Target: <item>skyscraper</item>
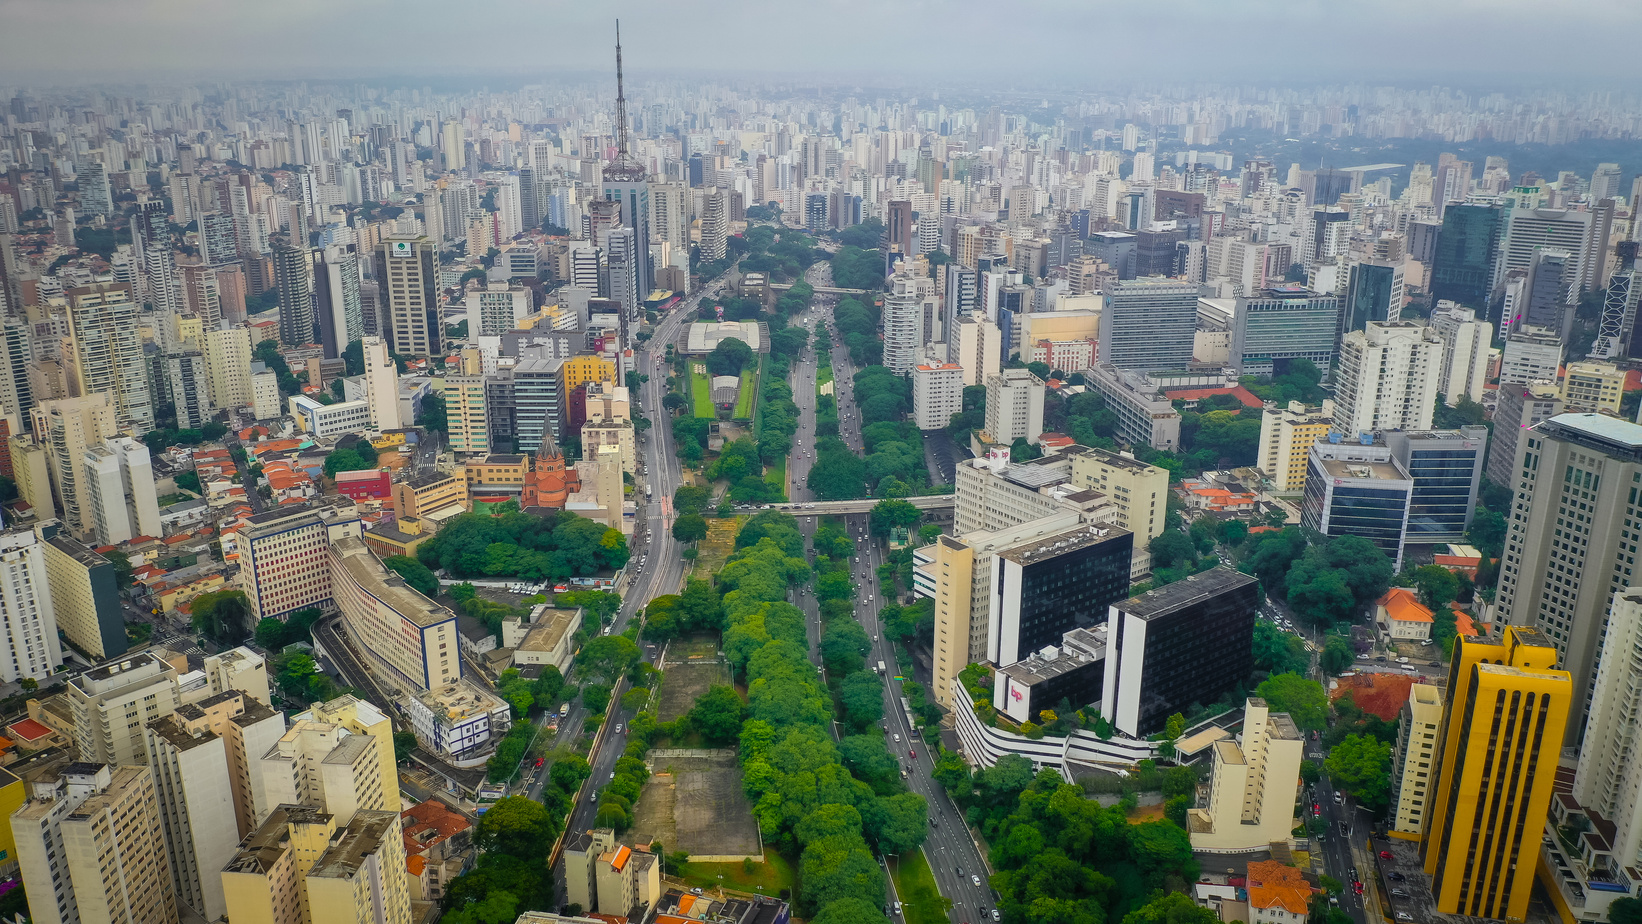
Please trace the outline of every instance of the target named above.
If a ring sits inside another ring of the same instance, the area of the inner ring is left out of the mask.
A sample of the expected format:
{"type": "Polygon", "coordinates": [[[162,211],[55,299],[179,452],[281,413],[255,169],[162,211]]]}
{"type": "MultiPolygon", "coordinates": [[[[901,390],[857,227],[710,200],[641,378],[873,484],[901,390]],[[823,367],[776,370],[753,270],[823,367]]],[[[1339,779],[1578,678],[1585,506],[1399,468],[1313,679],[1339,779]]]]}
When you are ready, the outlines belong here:
{"type": "Polygon", "coordinates": [[[63,662],[46,569],[44,551],[36,534],[29,528],[0,533],[0,656],[0,681],[15,682],[25,679],[44,681],[63,662]]]}
{"type": "Polygon", "coordinates": [[[1488,308],[1499,241],[1503,226],[1503,212],[1498,206],[1479,204],[1453,204],[1444,211],[1441,229],[1437,236],[1430,285],[1432,298],[1451,301],[1478,311],[1488,308]]]}
{"type": "Polygon", "coordinates": [[[1581,806],[1598,812],[1615,826],[1610,845],[1616,857],[1635,858],[1642,849],[1642,762],[1635,759],[1634,745],[1642,728],[1642,663],[1637,656],[1642,650],[1642,588],[1629,586],[1615,592],[1611,602],[1592,695],[1584,740],[1580,749],[1573,794],[1581,806]]]}
{"type": "Polygon", "coordinates": [[[1399,320],[1404,296],[1402,268],[1400,264],[1370,261],[1362,261],[1351,264],[1343,316],[1346,330],[1362,330],[1368,322],[1394,322],[1399,320]]]}
{"type": "Polygon", "coordinates": [[[650,261],[651,206],[646,167],[629,152],[628,126],[625,100],[623,92],[621,51],[618,22],[616,49],[617,81],[617,154],[615,160],[605,166],[603,173],[603,198],[619,204],[622,224],[632,232],[630,256],[633,279],[632,287],[638,294],[638,301],[622,304],[631,317],[638,317],[642,310],[642,299],[648,297],[653,287],[653,274],[650,261]]]}
{"type": "Polygon", "coordinates": [[[392,238],[383,241],[377,253],[375,276],[381,289],[389,330],[386,338],[392,352],[402,356],[430,356],[440,349],[441,325],[437,315],[437,261],[433,244],[425,238],[392,238]]]}
{"type": "Polygon", "coordinates": [[[925,336],[924,321],[926,310],[933,305],[933,281],[904,271],[891,277],[889,293],[885,296],[882,314],[884,330],[883,365],[898,375],[909,375],[921,356],[925,336]]]}
{"type": "Polygon", "coordinates": [[[162,200],[151,200],[137,204],[137,214],[133,219],[133,239],[140,257],[145,283],[143,294],[156,311],[176,312],[181,306],[170,223],[162,200]]]}
{"type": "Polygon", "coordinates": [[[1497,645],[1456,638],[1442,726],[1443,744],[1436,764],[1437,776],[1420,852],[1439,913],[1520,921],[1525,919],[1535,876],[1525,874],[1535,866],[1540,839],[1555,784],[1558,744],[1567,726],[1574,692],[1569,670],[1558,670],[1557,648],[1538,630],[1511,626],[1497,645]]]}
{"type": "Polygon", "coordinates": [[[105,393],[110,396],[118,425],[130,429],[138,437],[154,427],[154,411],[139,326],[138,307],[133,300],[128,285],[100,283],[90,286],[70,289],[68,293],[70,318],[75,348],[75,367],[82,395],[105,393]]]}
{"type": "Polygon", "coordinates": [[[397,367],[386,344],[379,338],[370,337],[362,339],[362,354],[367,403],[369,407],[371,426],[378,431],[399,429],[407,423],[401,419],[397,367]]]}
{"type": "Polygon", "coordinates": [[[1633,487],[1642,479],[1642,425],[1593,413],[1563,413],[1521,434],[1508,486],[1514,494],[1502,558],[1496,602],[1505,623],[1537,630],[1557,651],[1557,659],[1573,676],[1574,700],[1568,726],[1568,744],[1579,742],[1596,674],[1609,605],[1615,592],[1633,584],[1638,544],[1630,525],[1642,519],[1642,498],[1633,487]]]}
{"type": "Polygon", "coordinates": [[[1493,328],[1486,320],[1477,320],[1476,311],[1450,302],[1439,302],[1431,317],[1431,326],[1443,341],[1444,351],[1443,370],[1439,378],[1438,390],[1448,407],[1456,406],[1462,398],[1478,403],[1482,401],[1486,384],[1493,328]]]}
{"type": "Polygon", "coordinates": [[[281,244],[275,248],[273,256],[276,285],[278,290],[279,330],[280,341],[289,348],[315,343],[315,315],[313,293],[313,272],[310,250],[281,244]]]}
{"type": "Polygon", "coordinates": [[[163,359],[169,394],[179,429],[197,429],[211,418],[212,406],[206,361],[203,354],[196,350],[168,354],[163,359]]]}
{"type": "Polygon", "coordinates": [[[351,245],[328,245],[319,252],[320,260],[314,265],[315,299],[320,341],[326,358],[340,358],[349,344],[363,336],[363,318],[360,288],[360,266],[355,246],[351,245]]]}
{"type": "Polygon", "coordinates": [[[700,222],[700,244],[701,260],[714,261],[725,259],[729,227],[729,199],[727,190],[715,186],[706,188],[703,197],[703,207],[700,222]]]}
{"type": "Polygon", "coordinates": [[[1295,359],[1306,359],[1326,376],[1331,373],[1338,340],[1339,299],[1332,294],[1312,292],[1300,285],[1287,285],[1265,289],[1237,298],[1232,325],[1229,360],[1244,375],[1277,375],[1286,373],[1295,359]]]}
{"type": "Polygon", "coordinates": [[[99,545],[118,545],[139,536],[158,537],[162,535],[152,466],[147,446],[127,437],[119,437],[88,449],[83,465],[87,498],[99,545]]]}
{"type": "Polygon", "coordinates": [[[109,393],[103,392],[80,398],[43,401],[31,411],[34,435],[46,448],[52,486],[62,509],[64,526],[74,537],[84,540],[92,537],[94,529],[88,498],[84,491],[84,457],[87,449],[117,435],[119,431],[115,409],[109,393]]]}
{"type": "Polygon", "coordinates": [[[997,375],[988,376],[985,382],[986,391],[985,420],[987,434],[994,440],[1006,445],[1020,438],[1034,444],[1043,433],[1043,411],[1046,389],[1045,384],[1029,371],[1024,369],[1004,369],[997,375]]]}

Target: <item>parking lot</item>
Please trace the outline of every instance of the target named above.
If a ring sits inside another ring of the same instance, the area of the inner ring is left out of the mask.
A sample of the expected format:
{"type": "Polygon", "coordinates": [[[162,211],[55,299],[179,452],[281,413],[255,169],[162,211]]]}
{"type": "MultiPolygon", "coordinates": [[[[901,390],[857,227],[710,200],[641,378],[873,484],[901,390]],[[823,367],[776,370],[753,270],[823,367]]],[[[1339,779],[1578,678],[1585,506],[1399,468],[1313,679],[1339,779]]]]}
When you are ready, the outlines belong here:
{"type": "Polygon", "coordinates": [[[1437,919],[1434,898],[1431,892],[1429,879],[1424,872],[1420,862],[1418,842],[1376,836],[1372,841],[1378,874],[1376,885],[1381,889],[1381,897],[1392,919],[1407,924],[1411,922],[1429,922],[1437,919]]]}

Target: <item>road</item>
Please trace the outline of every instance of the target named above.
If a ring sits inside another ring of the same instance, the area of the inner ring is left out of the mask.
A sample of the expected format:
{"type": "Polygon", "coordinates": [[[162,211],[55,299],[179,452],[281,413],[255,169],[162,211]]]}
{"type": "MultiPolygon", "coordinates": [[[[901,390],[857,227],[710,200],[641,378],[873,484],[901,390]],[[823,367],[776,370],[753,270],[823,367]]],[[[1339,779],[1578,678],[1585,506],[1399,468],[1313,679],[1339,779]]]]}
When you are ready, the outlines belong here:
{"type": "MultiPolygon", "coordinates": [[[[1320,844],[1325,873],[1341,881],[1346,887],[1340,898],[1339,908],[1358,922],[1368,921],[1364,898],[1356,894],[1352,884],[1351,870],[1356,869],[1360,875],[1372,875],[1371,864],[1367,863],[1366,847],[1354,852],[1353,844],[1362,845],[1369,840],[1372,821],[1371,813],[1355,804],[1353,800],[1333,788],[1325,773],[1314,787],[1308,787],[1308,818],[1313,806],[1321,811],[1321,817],[1329,827],[1320,844]],[[1336,795],[1343,801],[1337,804],[1336,795]]],[[[1308,757],[1320,763],[1324,755],[1319,742],[1308,742],[1308,757]]]]}
{"type": "MultiPolygon", "coordinates": [[[[949,917],[956,924],[976,924],[989,919],[993,903],[986,881],[989,873],[957,807],[931,776],[934,759],[901,706],[902,698],[892,643],[882,633],[878,614],[885,601],[878,593],[877,568],[885,562],[886,551],[881,542],[868,534],[869,515],[861,513],[841,517],[859,553],[851,561],[852,578],[859,589],[855,615],[873,642],[867,658],[869,667],[885,664],[885,730],[887,745],[906,770],[909,789],[926,797],[931,823],[924,849],[940,892],[954,902],[949,917]]],[[[805,351],[793,368],[794,401],[799,406],[799,424],[791,466],[793,502],[814,501],[813,496],[804,485],[811,460],[801,454],[806,449],[813,455],[814,441],[816,359],[813,349],[805,351]]],[[[854,371],[846,348],[838,343],[834,332],[833,367],[840,412],[840,436],[854,451],[864,452],[849,385],[854,371]]],[[[818,602],[809,586],[795,590],[794,601],[806,615],[812,658],[819,667],[821,622],[818,602]]],[[[833,297],[817,295],[813,309],[797,319],[798,323],[830,326],[833,297]]],[[[830,264],[820,264],[805,275],[813,286],[830,280],[830,264]]],[[[807,539],[813,536],[819,519],[803,515],[798,522],[807,539]]]]}

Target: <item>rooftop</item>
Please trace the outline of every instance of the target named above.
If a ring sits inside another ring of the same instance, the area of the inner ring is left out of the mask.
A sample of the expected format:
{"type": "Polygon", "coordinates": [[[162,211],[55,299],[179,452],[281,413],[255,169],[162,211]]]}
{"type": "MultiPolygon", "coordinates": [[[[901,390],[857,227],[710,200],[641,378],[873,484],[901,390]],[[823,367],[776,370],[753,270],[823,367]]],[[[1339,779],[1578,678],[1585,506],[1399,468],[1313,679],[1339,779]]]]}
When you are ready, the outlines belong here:
{"type": "Polygon", "coordinates": [[[1329,478],[1341,480],[1364,480],[1410,482],[1409,476],[1395,464],[1389,461],[1350,461],[1338,459],[1315,459],[1329,478]]]}
{"type": "Polygon", "coordinates": [[[1212,597],[1255,583],[1254,577],[1223,567],[1217,567],[1201,573],[1192,575],[1184,579],[1146,592],[1115,605],[1123,612],[1144,619],[1168,615],[1212,597]]]}
{"type": "Polygon", "coordinates": [[[331,546],[333,554],[340,560],[350,578],[397,612],[402,617],[421,627],[426,627],[454,619],[456,614],[436,604],[412,588],[395,573],[388,571],[360,539],[347,537],[336,540],[331,546]]]}
{"type": "Polygon", "coordinates": [[[557,646],[566,633],[573,630],[579,609],[554,608],[540,603],[532,612],[532,626],[518,648],[529,651],[550,651],[557,646]]]}
{"type": "Polygon", "coordinates": [[[332,843],[308,874],[310,878],[350,879],[358,872],[368,858],[381,849],[385,840],[393,832],[396,815],[391,812],[361,810],[355,814],[351,822],[332,843]]]}
{"type": "Polygon", "coordinates": [[[1080,549],[1122,539],[1133,534],[1123,528],[1104,524],[1091,524],[1058,534],[1030,540],[998,553],[999,557],[1023,566],[1034,565],[1080,549]]]}

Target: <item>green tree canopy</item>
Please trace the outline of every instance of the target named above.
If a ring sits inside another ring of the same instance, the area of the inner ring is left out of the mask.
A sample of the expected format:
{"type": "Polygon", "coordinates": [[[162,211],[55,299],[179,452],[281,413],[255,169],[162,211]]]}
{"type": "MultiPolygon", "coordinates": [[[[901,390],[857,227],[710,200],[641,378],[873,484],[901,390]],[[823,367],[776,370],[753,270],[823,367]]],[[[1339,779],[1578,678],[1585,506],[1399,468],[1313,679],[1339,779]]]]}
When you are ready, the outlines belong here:
{"type": "Polygon", "coordinates": [[[1352,734],[1329,749],[1324,766],[1333,784],[1351,795],[1372,811],[1380,811],[1387,803],[1390,787],[1390,761],[1391,745],[1372,736],[1352,734]]]}
{"type": "Polygon", "coordinates": [[[1273,713],[1287,713],[1302,731],[1321,731],[1327,724],[1327,700],[1321,684],[1293,673],[1273,675],[1256,688],[1256,695],[1265,700],[1273,713]]]}

